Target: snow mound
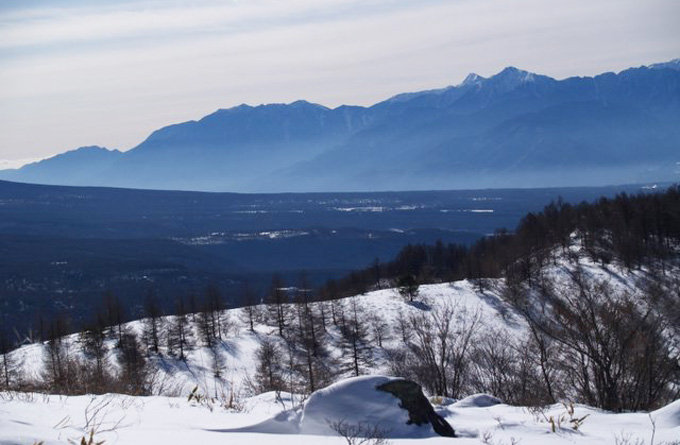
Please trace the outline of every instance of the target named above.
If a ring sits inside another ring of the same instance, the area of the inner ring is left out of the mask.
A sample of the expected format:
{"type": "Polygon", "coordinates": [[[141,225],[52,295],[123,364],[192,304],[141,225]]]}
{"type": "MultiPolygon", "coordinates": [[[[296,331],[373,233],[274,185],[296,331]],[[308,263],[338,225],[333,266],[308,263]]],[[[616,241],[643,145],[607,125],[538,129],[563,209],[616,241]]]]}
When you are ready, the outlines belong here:
{"type": "Polygon", "coordinates": [[[680,428],[680,398],[670,404],[655,411],[651,413],[652,417],[655,421],[658,426],[665,428],[680,428]]]}
{"type": "Polygon", "coordinates": [[[256,433],[279,434],[300,434],[300,420],[302,413],[301,407],[299,407],[289,410],[283,411],[271,418],[251,426],[234,429],[218,430],[224,432],[243,432],[256,433]]]}
{"type": "Polygon", "coordinates": [[[409,420],[409,413],[401,407],[399,399],[390,393],[379,390],[378,387],[388,382],[402,379],[382,376],[363,376],[344,380],[312,394],[305,405],[300,425],[300,432],[308,434],[333,435],[337,434],[329,424],[341,422],[347,425],[374,427],[378,428],[388,437],[426,437],[436,435],[429,424],[421,426],[406,424],[409,420]]]}
{"type": "Polygon", "coordinates": [[[471,408],[478,407],[476,408],[488,407],[504,403],[501,400],[491,395],[485,394],[475,394],[464,398],[457,402],[452,405],[453,407],[460,408],[471,408]]]}
{"type": "Polygon", "coordinates": [[[394,438],[418,438],[438,436],[430,424],[417,425],[409,423],[409,412],[400,406],[400,400],[391,393],[377,388],[389,382],[404,380],[399,378],[380,376],[362,376],[343,380],[313,393],[302,407],[282,412],[271,418],[251,426],[229,430],[231,432],[269,433],[280,434],[299,434],[333,436],[339,435],[336,429],[346,427],[358,428],[362,431],[376,429],[384,436],[394,438]]]}
{"type": "Polygon", "coordinates": [[[273,416],[288,408],[296,406],[300,400],[303,400],[303,396],[286,392],[269,391],[247,398],[242,401],[242,412],[266,416],[273,416]]]}

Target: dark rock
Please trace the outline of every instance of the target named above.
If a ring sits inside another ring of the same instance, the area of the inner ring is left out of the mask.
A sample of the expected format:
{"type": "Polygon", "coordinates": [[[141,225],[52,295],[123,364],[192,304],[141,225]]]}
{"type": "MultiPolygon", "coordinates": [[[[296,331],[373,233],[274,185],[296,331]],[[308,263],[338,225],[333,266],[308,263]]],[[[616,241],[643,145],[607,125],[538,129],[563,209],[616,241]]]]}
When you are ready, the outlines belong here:
{"type": "Polygon", "coordinates": [[[427,423],[431,424],[435,432],[441,436],[448,437],[455,437],[455,431],[447,421],[435,412],[433,407],[424,395],[421,387],[417,383],[407,380],[397,380],[388,382],[377,387],[377,389],[386,392],[391,393],[401,401],[400,406],[409,412],[409,419],[408,424],[422,425],[427,423]]]}

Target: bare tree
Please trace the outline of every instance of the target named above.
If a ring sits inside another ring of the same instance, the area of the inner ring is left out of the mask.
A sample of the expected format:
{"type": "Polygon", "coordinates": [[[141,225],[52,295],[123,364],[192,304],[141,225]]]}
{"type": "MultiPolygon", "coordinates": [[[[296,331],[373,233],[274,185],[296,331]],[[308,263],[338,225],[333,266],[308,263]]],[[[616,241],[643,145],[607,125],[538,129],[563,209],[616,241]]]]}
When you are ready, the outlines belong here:
{"type": "Polygon", "coordinates": [[[517,391],[519,386],[517,381],[519,360],[516,347],[508,333],[501,330],[491,330],[480,336],[476,342],[472,356],[472,371],[473,387],[481,392],[492,394],[509,403],[511,402],[511,398],[517,391]]]}
{"type": "Polygon", "coordinates": [[[159,351],[161,324],[161,316],[162,314],[155,295],[152,290],[148,291],[144,306],[145,316],[143,327],[143,339],[147,348],[147,351],[151,351],[157,354],[159,351]]]}
{"type": "Polygon", "coordinates": [[[123,392],[135,395],[145,395],[149,393],[148,382],[148,372],[147,363],[136,336],[130,331],[124,329],[119,348],[119,362],[122,368],[119,378],[123,392]]]}
{"type": "Polygon", "coordinates": [[[378,347],[383,348],[383,342],[389,338],[390,334],[390,326],[379,313],[372,313],[368,316],[367,321],[370,329],[372,340],[376,343],[378,347]]]}
{"type": "Polygon", "coordinates": [[[170,319],[169,325],[167,329],[167,338],[168,352],[173,355],[176,354],[180,360],[186,360],[186,351],[191,348],[192,340],[192,332],[189,325],[189,322],[183,297],[179,297],[176,304],[176,315],[170,319]]]}
{"type": "Polygon", "coordinates": [[[226,337],[231,326],[231,321],[228,313],[224,310],[225,306],[217,288],[213,287],[209,287],[206,289],[204,301],[202,302],[200,311],[197,315],[197,323],[199,333],[204,344],[209,348],[213,348],[218,341],[222,341],[226,337]]]}
{"type": "Polygon", "coordinates": [[[481,392],[495,395],[507,403],[528,406],[541,406],[555,402],[552,393],[546,387],[543,372],[549,368],[550,388],[557,387],[562,380],[557,377],[556,369],[557,357],[550,356],[548,368],[542,368],[539,348],[531,334],[522,340],[516,339],[505,330],[490,328],[477,336],[471,357],[471,389],[476,392],[481,392]]]}
{"type": "Polygon", "coordinates": [[[408,344],[410,333],[410,323],[408,318],[400,308],[397,313],[396,323],[395,330],[399,335],[404,345],[408,344]]]}
{"type": "Polygon", "coordinates": [[[196,315],[197,319],[196,321],[198,330],[198,333],[203,344],[211,349],[216,341],[216,327],[214,323],[215,320],[209,309],[203,307],[201,311],[196,315]]]}
{"type": "Polygon", "coordinates": [[[48,339],[45,351],[45,380],[53,391],[65,394],[71,394],[78,383],[76,372],[78,368],[71,356],[71,351],[68,342],[63,338],[69,331],[67,319],[61,316],[57,316],[50,324],[47,335],[48,339]]]}
{"type": "Polygon", "coordinates": [[[213,374],[214,378],[219,380],[222,379],[222,370],[224,367],[224,360],[221,354],[221,341],[219,341],[214,343],[210,350],[212,357],[212,366],[213,374]]]}
{"type": "Polygon", "coordinates": [[[255,323],[259,317],[259,311],[258,302],[256,299],[254,294],[246,282],[243,287],[242,296],[242,301],[244,306],[241,311],[241,318],[242,322],[246,324],[251,332],[255,331],[254,327],[255,323]]]}
{"type": "Polygon", "coordinates": [[[369,340],[367,324],[362,310],[359,305],[357,297],[352,297],[349,302],[348,315],[347,321],[341,332],[343,337],[342,346],[347,363],[356,377],[362,373],[363,368],[369,366],[372,362],[372,347],[369,340]]]}
{"type": "Polygon", "coordinates": [[[92,378],[94,387],[103,388],[108,376],[105,366],[106,355],[108,351],[105,345],[106,333],[105,335],[106,328],[102,314],[96,314],[93,322],[86,326],[85,330],[81,332],[81,341],[83,345],[83,351],[85,355],[93,360],[94,364],[94,370],[92,378]]]}
{"type": "Polygon", "coordinates": [[[107,292],[104,294],[103,301],[105,314],[104,323],[109,329],[108,333],[120,342],[122,335],[122,327],[125,316],[125,310],[119,298],[111,292],[107,292]]]}
{"type": "Polygon", "coordinates": [[[671,341],[665,333],[667,329],[664,318],[626,293],[616,291],[606,282],[590,279],[578,269],[571,274],[569,285],[558,293],[553,291],[543,297],[549,299],[552,309],[546,314],[537,313],[529,308],[524,308],[524,315],[534,328],[550,338],[560,346],[560,362],[571,385],[576,388],[578,398],[592,405],[613,411],[651,409],[673,397],[669,392],[671,384],[678,379],[677,357],[673,358],[671,341]]]}
{"type": "Polygon", "coordinates": [[[430,393],[457,398],[463,393],[468,380],[472,345],[480,323],[480,311],[470,312],[465,308],[450,304],[436,306],[430,311],[409,317],[410,335],[406,344],[405,354],[396,357],[398,361],[392,360],[393,373],[406,376],[422,384],[430,393]]]}
{"type": "Polygon", "coordinates": [[[289,301],[287,293],[282,280],[277,274],[273,278],[268,297],[268,307],[270,319],[277,328],[280,336],[284,338],[284,331],[288,323],[287,308],[286,306],[289,301]]]}
{"type": "Polygon", "coordinates": [[[328,353],[322,341],[323,337],[318,324],[307,294],[305,291],[298,294],[295,306],[297,324],[295,324],[292,337],[287,340],[293,344],[298,356],[302,372],[305,376],[305,382],[310,393],[329,382],[330,371],[327,363],[328,353]]]}
{"type": "Polygon", "coordinates": [[[284,387],[284,380],[282,374],[282,362],[281,351],[274,341],[264,337],[256,353],[256,366],[255,383],[257,392],[261,393],[269,391],[281,391],[284,387]]]}
{"type": "Polygon", "coordinates": [[[204,312],[210,319],[210,325],[212,332],[212,337],[221,340],[227,335],[229,320],[226,319],[228,313],[224,312],[227,307],[224,300],[217,287],[213,286],[208,286],[205,291],[204,308],[204,312]]]}
{"type": "Polygon", "coordinates": [[[4,331],[0,331],[0,387],[6,389],[10,389],[17,376],[16,365],[10,353],[12,350],[12,345],[9,340],[8,336],[4,331]]]}
{"type": "Polygon", "coordinates": [[[344,300],[337,299],[330,302],[331,309],[331,313],[334,326],[342,328],[345,324],[346,317],[345,316],[345,305],[344,300]]]}
{"type": "Polygon", "coordinates": [[[325,301],[315,302],[314,308],[319,316],[319,320],[322,329],[325,334],[327,331],[327,327],[328,305],[325,301]]]}

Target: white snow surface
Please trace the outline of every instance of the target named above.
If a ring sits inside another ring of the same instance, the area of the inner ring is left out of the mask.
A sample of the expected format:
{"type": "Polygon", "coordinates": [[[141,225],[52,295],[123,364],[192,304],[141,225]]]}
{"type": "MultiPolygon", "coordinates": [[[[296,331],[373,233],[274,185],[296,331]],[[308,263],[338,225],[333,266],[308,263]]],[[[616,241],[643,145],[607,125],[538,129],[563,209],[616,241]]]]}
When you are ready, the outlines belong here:
{"type": "Polygon", "coordinates": [[[486,394],[475,394],[466,397],[454,403],[453,406],[458,408],[473,407],[478,407],[482,408],[492,406],[503,403],[501,400],[493,396],[486,394]]]}
{"type": "MultiPolygon", "coordinates": [[[[69,397],[28,393],[0,393],[0,444],[6,445],[43,443],[49,445],[74,443],[94,429],[94,440],[105,440],[105,445],[138,444],[191,444],[212,445],[235,444],[290,445],[341,444],[346,443],[343,438],[312,426],[307,431],[317,434],[294,434],[296,422],[300,421],[300,411],[283,411],[283,406],[270,395],[246,399],[243,404],[248,407],[240,412],[188,402],[186,397],[168,397],[160,396],[138,397],[118,395],[82,396],[69,397]],[[291,429],[285,434],[281,431],[268,431],[262,427],[271,412],[279,409],[279,425],[288,424],[291,429]]],[[[575,406],[575,416],[589,415],[579,430],[575,431],[565,424],[553,434],[546,418],[564,415],[565,409],[560,405],[550,406],[543,414],[533,413],[526,408],[499,404],[488,406],[435,406],[438,412],[453,426],[460,438],[454,439],[430,435],[423,437],[410,430],[411,436],[390,438],[390,443],[397,445],[419,443],[430,445],[456,443],[465,445],[485,443],[500,445],[519,443],[523,445],[594,444],[616,445],[621,437],[644,440],[648,445],[652,432],[651,418],[656,423],[655,444],[669,443],[680,438],[680,400],[651,413],[632,413],[614,414],[580,405],[575,406]]],[[[340,417],[346,419],[352,414],[342,410],[357,408],[351,405],[320,402],[313,405],[315,419],[340,417]]],[[[355,385],[340,382],[327,389],[332,393],[355,385]]],[[[373,405],[377,399],[364,401],[373,405]]],[[[368,384],[372,377],[362,381],[368,384]]],[[[392,414],[393,406],[386,411],[392,414]]],[[[321,398],[330,397],[327,392],[321,398]]]]}

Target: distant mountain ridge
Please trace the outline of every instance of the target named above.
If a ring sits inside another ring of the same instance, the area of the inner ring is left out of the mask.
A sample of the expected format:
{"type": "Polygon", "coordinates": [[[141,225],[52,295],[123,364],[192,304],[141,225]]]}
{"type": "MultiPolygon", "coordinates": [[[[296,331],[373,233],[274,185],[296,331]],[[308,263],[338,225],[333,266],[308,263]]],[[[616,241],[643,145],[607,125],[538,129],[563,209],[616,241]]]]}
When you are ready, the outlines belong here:
{"type": "Polygon", "coordinates": [[[398,95],[369,107],[341,106],[333,109],[301,100],[289,104],[245,105],[219,110],[199,120],[171,125],[157,130],[136,147],[126,152],[86,146],[15,170],[0,170],[0,179],[60,185],[93,185],[161,189],[250,192],[259,191],[350,191],[598,185],[652,181],[673,181],[680,178],[680,58],[668,62],[589,77],[573,77],[560,80],[510,67],[488,78],[473,73],[457,86],[398,95]]]}

